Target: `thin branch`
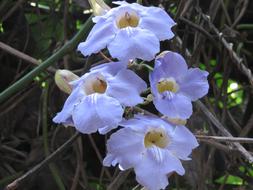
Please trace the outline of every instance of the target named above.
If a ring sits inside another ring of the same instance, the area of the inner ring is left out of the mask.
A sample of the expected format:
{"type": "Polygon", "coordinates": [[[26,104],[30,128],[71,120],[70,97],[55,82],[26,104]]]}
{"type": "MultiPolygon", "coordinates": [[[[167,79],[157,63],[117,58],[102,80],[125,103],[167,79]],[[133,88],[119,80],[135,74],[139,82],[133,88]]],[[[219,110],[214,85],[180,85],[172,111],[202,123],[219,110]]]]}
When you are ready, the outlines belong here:
{"type": "Polygon", "coordinates": [[[239,14],[236,18],[236,19],[232,25],[231,28],[234,28],[239,22],[245,13],[248,7],[249,0],[248,2],[248,0],[244,0],[244,3],[242,8],[239,14]]]}
{"type": "Polygon", "coordinates": [[[24,54],[24,53],[17,50],[6,44],[2,42],[0,42],[0,49],[1,49],[19,58],[24,60],[37,66],[41,63],[40,62],[34,58],[28,55],[24,54]]]}
{"type": "MultiPolygon", "coordinates": [[[[214,125],[215,126],[218,128],[223,135],[229,137],[233,137],[227,130],[219,121],[206,107],[201,101],[196,101],[196,103],[197,107],[201,109],[202,111],[214,125]]],[[[237,142],[233,142],[233,145],[237,148],[239,152],[241,152],[244,157],[251,163],[253,163],[253,157],[241,144],[237,142]]]]}
{"type": "MultiPolygon", "coordinates": [[[[38,60],[28,55],[23,53],[24,52],[19,51],[16,49],[15,49],[8,45],[2,42],[0,42],[0,49],[1,49],[21,59],[33,64],[33,65],[37,66],[41,63],[38,60]]],[[[46,71],[52,72],[50,73],[55,73],[56,70],[54,68],[50,67],[46,69],[48,70],[46,71]]]]}
{"type": "Polygon", "coordinates": [[[179,21],[185,22],[183,23],[187,24],[201,33],[205,36],[208,37],[209,40],[217,47],[218,47],[218,45],[216,41],[214,39],[212,35],[207,32],[207,31],[197,24],[194,23],[187,19],[183,17],[181,17],[180,16],[179,21]]]}
{"type": "Polygon", "coordinates": [[[201,12],[201,10],[197,9],[197,11],[201,13],[202,18],[207,22],[208,22],[209,26],[215,33],[219,38],[219,39],[228,52],[232,60],[236,65],[241,72],[247,77],[252,87],[253,85],[253,75],[250,69],[246,67],[243,63],[243,59],[238,56],[233,49],[233,45],[232,43],[228,43],[226,39],[225,39],[223,35],[215,26],[211,21],[209,17],[201,12]]]}
{"type": "Polygon", "coordinates": [[[125,171],[121,171],[117,176],[110,184],[107,188],[107,190],[117,190],[120,186],[121,185],[124,183],[129,174],[130,174],[131,170],[127,170],[125,171]]]}
{"type": "Polygon", "coordinates": [[[21,184],[30,177],[38,172],[45,167],[51,162],[61,153],[69,147],[80,135],[80,133],[76,132],[72,137],[61,146],[57,149],[45,159],[41,162],[28,171],[23,175],[5,187],[5,190],[13,190],[17,189],[20,185],[21,184]]]}
{"type": "MultiPolygon", "coordinates": [[[[93,138],[92,135],[89,134],[88,137],[91,143],[94,150],[95,151],[98,158],[101,164],[103,165],[103,159],[99,151],[93,138]]],[[[105,173],[110,180],[112,178],[110,173],[105,167],[105,173]]]]}
{"type": "Polygon", "coordinates": [[[198,138],[196,139],[203,140],[214,140],[222,142],[232,142],[247,143],[253,143],[253,138],[249,138],[235,137],[231,137],[215,136],[210,136],[198,135],[194,135],[198,138]]]}
{"type": "Polygon", "coordinates": [[[12,85],[3,91],[0,95],[0,103],[4,102],[7,99],[12,95],[21,90],[24,86],[29,84],[33,79],[36,76],[44,70],[53,64],[58,60],[61,58],[70,51],[72,51],[80,41],[82,39],[84,39],[90,29],[91,29],[92,25],[92,19],[91,21],[92,16],[90,16],[88,20],[85,23],[77,34],[68,42],[54,54],[47,59],[38,66],[23,77],[12,85]]]}
{"type": "MultiPolygon", "coordinates": [[[[208,109],[202,102],[198,100],[195,103],[200,110],[202,110],[202,111],[206,116],[214,125],[217,129],[219,129],[221,133],[225,136],[232,137],[232,136],[227,130],[219,121],[208,109]]],[[[233,145],[237,148],[239,152],[241,152],[244,157],[251,163],[253,163],[253,157],[241,144],[237,142],[233,142],[233,145]]],[[[182,40],[177,36],[175,39],[179,46],[182,47],[182,40]]],[[[187,48],[186,50],[186,54],[188,58],[191,57],[191,54],[187,48]]]]}
{"type": "Polygon", "coordinates": [[[21,6],[21,4],[25,1],[23,0],[19,0],[6,14],[2,19],[1,22],[5,21],[7,19],[15,12],[17,8],[21,6]]]}

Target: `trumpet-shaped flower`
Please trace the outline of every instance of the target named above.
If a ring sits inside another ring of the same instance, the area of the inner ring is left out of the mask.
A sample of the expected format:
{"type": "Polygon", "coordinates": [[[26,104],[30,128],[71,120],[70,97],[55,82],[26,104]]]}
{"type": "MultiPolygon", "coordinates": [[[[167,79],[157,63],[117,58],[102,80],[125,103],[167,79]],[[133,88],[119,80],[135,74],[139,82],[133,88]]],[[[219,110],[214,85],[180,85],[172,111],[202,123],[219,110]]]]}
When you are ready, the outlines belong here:
{"type": "Polygon", "coordinates": [[[107,143],[107,149],[108,153],[103,162],[104,165],[107,166],[119,164],[119,168],[122,170],[133,168],[136,174],[136,178],[138,182],[149,190],[157,190],[164,189],[168,184],[167,174],[168,175],[173,172],[176,172],[182,176],[185,172],[180,160],[190,160],[189,156],[194,148],[198,146],[196,139],[192,133],[188,129],[183,126],[173,126],[160,118],[136,115],[135,118],[121,122],[121,124],[124,128],[119,130],[113,134],[111,136],[107,143]]]}
{"type": "Polygon", "coordinates": [[[194,101],[202,97],[207,94],[209,87],[207,79],[208,73],[197,68],[188,68],[186,63],[184,59],[180,54],[173,52],[167,52],[155,59],[155,67],[149,78],[150,78],[151,89],[153,96],[153,102],[157,110],[163,114],[171,118],[175,118],[186,119],[190,117],[192,113],[192,105],[191,101],[194,101]]]}
{"type": "Polygon", "coordinates": [[[57,123],[61,123],[65,125],[75,126],[77,130],[83,133],[89,134],[98,131],[103,134],[118,126],[118,123],[122,120],[123,110],[123,106],[133,106],[143,101],[139,94],[146,89],[146,83],[133,72],[125,68],[124,64],[117,62],[111,62],[93,68],[90,72],[85,74],[78,80],[71,82],[72,88],[73,89],[70,95],[67,99],[61,112],[60,112],[54,117],[53,121],[57,123]]]}
{"type": "Polygon", "coordinates": [[[91,31],[85,42],[79,43],[78,50],[85,56],[93,54],[91,53],[96,53],[107,47],[112,57],[117,58],[122,61],[126,61],[137,58],[149,61],[154,59],[156,53],[158,53],[160,49],[159,41],[171,39],[174,35],[171,29],[175,24],[175,23],[167,13],[163,9],[155,7],[145,7],[136,3],[130,4],[126,2],[119,2],[113,2],[121,6],[111,9],[101,16],[94,17],[93,20],[96,24],[91,31]]]}

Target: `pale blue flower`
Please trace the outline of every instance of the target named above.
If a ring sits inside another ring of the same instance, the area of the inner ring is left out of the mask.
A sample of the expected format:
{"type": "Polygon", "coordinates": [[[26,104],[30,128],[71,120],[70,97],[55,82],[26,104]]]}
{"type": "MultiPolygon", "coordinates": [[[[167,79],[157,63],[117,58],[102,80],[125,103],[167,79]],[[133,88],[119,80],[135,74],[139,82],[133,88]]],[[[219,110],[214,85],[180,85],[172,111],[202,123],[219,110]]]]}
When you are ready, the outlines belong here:
{"type": "Polygon", "coordinates": [[[175,172],[183,176],[185,172],[180,160],[190,160],[189,156],[194,148],[198,146],[196,139],[192,133],[184,126],[173,126],[160,118],[140,115],[136,115],[134,119],[126,120],[120,123],[124,128],[119,130],[113,134],[111,136],[107,143],[107,154],[103,162],[104,165],[107,166],[119,164],[119,168],[122,170],[133,168],[135,172],[137,181],[149,190],[157,190],[164,189],[168,184],[167,175],[175,172]]]}
{"type": "Polygon", "coordinates": [[[79,131],[88,134],[98,131],[103,134],[118,126],[118,123],[122,120],[122,116],[124,111],[124,106],[134,106],[144,101],[139,94],[146,89],[146,83],[133,72],[125,68],[124,64],[117,62],[111,62],[96,67],[76,81],[71,82],[72,88],[72,92],[66,101],[62,110],[54,117],[53,121],[57,123],[73,126],[79,131]]]}
{"type": "Polygon", "coordinates": [[[174,34],[170,29],[176,24],[167,13],[163,9],[155,7],[145,7],[136,3],[130,4],[124,2],[113,2],[121,6],[113,8],[104,15],[94,17],[93,20],[96,24],[91,31],[85,42],[79,43],[78,50],[85,56],[90,55],[93,53],[97,53],[101,50],[107,47],[112,57],[117,58],[122,61],[126,61],[137,58],[149,61],[155,58],[155,54],[159,52],[160,48],[159,40],[160,41],[173,38],[174,34]]]}
{"type": "Polygon", "coordinates": [[[184,59],[180,54],[173,52],[168,51],[159,57],[155,60],[155,66],[153,71],[150,75],[150,81],[151,89],[153,96],[153,102],[157,110],[163,114],[171,118],[175,118],[186,119],[190,117],[192,113],[192,105],[191,101],[194,101],[202,97],[207,94],[209,87],[207,79],[208,73],[197,68],[188,68],[186,63],[184,59]]]}

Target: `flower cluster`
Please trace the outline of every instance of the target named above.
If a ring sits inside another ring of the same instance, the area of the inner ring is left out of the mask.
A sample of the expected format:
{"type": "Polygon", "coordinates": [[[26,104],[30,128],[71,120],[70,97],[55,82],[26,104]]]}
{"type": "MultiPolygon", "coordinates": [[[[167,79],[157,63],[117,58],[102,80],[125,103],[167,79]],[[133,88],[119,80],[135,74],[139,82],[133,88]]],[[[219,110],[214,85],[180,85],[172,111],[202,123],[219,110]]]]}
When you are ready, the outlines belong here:
{"type": "Polygon", "coordinates": [[[160,56],[156,56],[160,49],[159,41],[170,40],[174,35],[171,28],[176,24],[163,9],[155,7],[145,7],[136,3],[130,4],[126,2],[114,2],[118,7],[110,9],[104,9],[103,14],[93,18],[95,24],[85,42],[79,44],[78,49],[84,56],[93,54],[107,48],[111,56],[119,61],[107,63],[94,67],[80,78],[73,74],[69,78],[60,73],[56,76],[57,85],[66,92],[70,94],[65,103],[62,110],[54,117],[53,121],[68,126],[72,126],[82,133],[89,134],[97,131],[101,134],[105,134],[119,126],[123,127],[113,133],[107,143],[107,154],[103,162],[105,166],[118,165],[121,170],[133,168],[136,175],[136,180],[148,190],[155,190],[164,189],[168,184],[168,176],[175,172],[182,176],[185,172],[180,160],[188,160],[192,150],[198,146],[196,138],[184,125],[192,113],[192,102],[206,95],[209,87],[207,79],[208,73],[197,68],[188,68],[184,59],[180,54],[170,51],[163,52],[160,56]],[[149,61],[154,60],[154,67],[149,75],[150,91],[155,108],[164,115],[162,118],[152,115],[137,114],[128,120],[123,117],[125,107],[133,107],[144,102],[140,94],[147,89],[147,83],[128,67],[127,63],[137,60],[149,61]]]}

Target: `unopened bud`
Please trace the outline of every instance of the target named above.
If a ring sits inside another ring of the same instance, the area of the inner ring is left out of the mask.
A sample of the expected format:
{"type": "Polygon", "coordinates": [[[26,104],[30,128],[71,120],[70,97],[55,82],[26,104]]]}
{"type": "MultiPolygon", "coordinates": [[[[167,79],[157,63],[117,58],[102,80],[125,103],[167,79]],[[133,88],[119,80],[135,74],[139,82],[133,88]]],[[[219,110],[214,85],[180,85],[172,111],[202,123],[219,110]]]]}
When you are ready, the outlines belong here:
{"type": "Polygon", "coordinates": [[[93,13],[95,16],[99,16],[103,15],[108,11],[111,9],[103,0],[89,0],[89,3],[93,11],[93,13]]]}
{"type": "Polygon", "coordinates": [[[72,90],[72,88],[70,84],[68,83],[70,82],[78,79],[79,77],[70,71],[68,70],[57,70],[55,74],[55,82],[57,86],[58,86],[60,90],[68,94],[70,94],[72,90]]]}

